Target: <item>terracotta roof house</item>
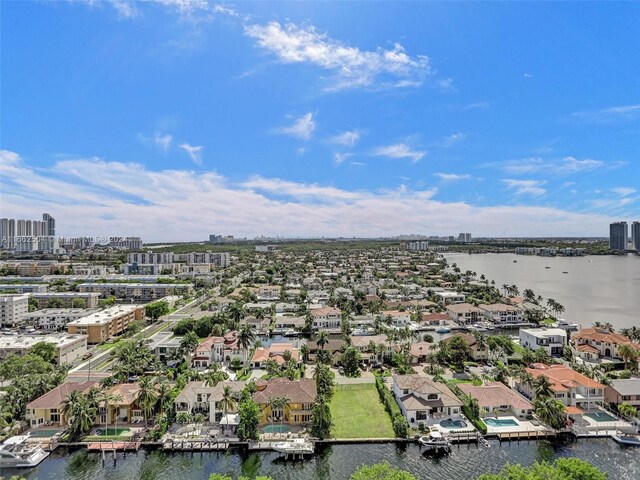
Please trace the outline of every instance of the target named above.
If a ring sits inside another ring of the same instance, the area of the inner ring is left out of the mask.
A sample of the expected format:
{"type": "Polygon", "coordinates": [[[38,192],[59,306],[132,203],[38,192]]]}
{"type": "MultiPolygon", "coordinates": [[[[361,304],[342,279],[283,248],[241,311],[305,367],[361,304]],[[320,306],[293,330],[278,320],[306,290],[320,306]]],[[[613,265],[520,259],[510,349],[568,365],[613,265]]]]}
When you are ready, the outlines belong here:
{"type": "Polygon", "coordinates": [[[274,360],[281,366],[286,363],[284,356],[286,351],[291,352],[291,358],[297,362],[301,362],[300,349],[294,347],[294,345],[290,343],[275,343],[267,347],[258,347],[255,351],[251,361],[253,368],[259,368],[263,367],[267,360],[274,360]]]}
{"type": "Polygon", "coordinates": [[[294,381],[282,378],[267,380],[260,380],[256,382],[257,391],[253,395],[253,400],[260,405],[261,411],[260,424],[264,425],[269,423],[281,421],[290,425],[298,425],[309,424],[312,420],[311,412],[317,396],[315,381],[311,379],[305,379],[294,381]],[[287,398],[287,406],[272,409],[270,399],[277,398],[287,398]]]}
{"type": "MultiPolygon", "coordinates": [[[[545,376],[550,380],[556,399],[562,401],[563,405],[584,409],[593,408],[596,404],[604,402],[604,394],[605,386],[587,377],[564,365],[547,365],[535,363],[531,368],[524,369],[535,379],[541,376],[545,376]]],[[[516,381],[516,388],[528,398],[535,399],[535,393],[532,387],[526,383],[520,381],[516,381]]]]}
{"type": "MultiPolygon", "coordinates": [[[[630,345],[636,349],[640,353],[640,344],[634,343],[628,338],[621,334],[601,328],[584,328],[571,335],[570,343],[575,355],[589,362],[599,363],[603,361],[615,363],[621,363],[622,361],[618,350],[621,345],[630,345]]],[[[638,361],[640,365],[640,354],[638,361]]]]}
{"type": "Polygon", "coordinates": [[[63,426],[67,424],[67,419],[65,419],[62,410],[63,402],[72,392],[77,391],[85,393],[92,387],[99,385],[94,381],[87,381],[85,382],[74,382],[64,383],[58,386],[27,404],[27,408],[26,417],[32,427],[46,425],[58,425],[63,426]]]}
{"type": "Polygon", "coordinates": [[[393,382],[392,391],[403,414],[411,427],[416,427],[422,424],[431,426],[438,423],[444,419],[461,419],[461,409],[463,404],[447,386],[423,376],[415,374],[411,375],[396,375],[392,376],[393,382]]]}
{"type": "Polygon", "coordinates": [[[520,417],[524,417],[533,413],[533,406],[530,401],[500,382],[489,382],[483,385],[477,386],[470,384],[459,384],[458,386],[464,393],[477,400],[480,407],[480,412],[482,416],[487,415],[497,415],[498,412],[520,417]]]}

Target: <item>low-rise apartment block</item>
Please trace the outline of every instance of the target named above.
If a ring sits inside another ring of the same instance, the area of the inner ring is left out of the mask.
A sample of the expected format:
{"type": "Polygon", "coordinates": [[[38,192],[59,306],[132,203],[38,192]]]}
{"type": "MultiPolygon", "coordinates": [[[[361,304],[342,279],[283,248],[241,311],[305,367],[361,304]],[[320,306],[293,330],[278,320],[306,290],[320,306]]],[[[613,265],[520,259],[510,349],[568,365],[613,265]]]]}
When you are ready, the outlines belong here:
{"type": "Polygon", "coordinates": [[[141,283],[83,283],[78,285],[79,292],[86,292],[97,293],[104,298],[114,296],[119,299],[123,299],[147,302],[159,299],[169,295],[183,295],[191,293],[193,289],[193,284],[171,283],[173,284],[141,283]]]}
{"type": "Polygon", "coordinates": [[[42,293],[47,292],[48,288],[48,284],[44,284],[30,283],[28,284],[22,283],[18,284],[0,284],[0,292],[9,292],[22,294],[25,293],[42,293]]]}
{"type": "Polygon", "coordinates": [[[0,336],[0,360],[11,354],[21,356],[28,354],[33,345],[42,342],[53,343],[56,347],[56,363],[61,364],[70,363],[87,352],[87,337],[84,335],[73,335],[61,333],[44,335],[38,334],[24,334],[4,335],[0,336]]]}
{"type": "Polygon", "coordinates": [[[98,311],[97,309],[67,308],[52,308],[39,310],[23,314],[21,323],[27,325],[35,327],[45,331],[58,331],[65,330],[67,323],[92,314],[98,311]]]}
{"type": "Polygon", "coordinates": [[[28,304],[29,296],[25,294],[5,294],[0,296],[0,325],[4,327],[12,327],[18,324],[24,314],[28,313],[28,304]]]}
{"type": "Polygon", "coordinates": [[[72,308],[76,302],[74,300],[84,301],[83,308],[96,308],[98,305],[99,293],[64,292],[47,292],[45,293],[34,293],[30,295],[38,304],[38,309],[49,308],[52,304],[60,308],[72,308]]]}
{"type": "Polygon", "coordinates": [[[145,313],[145,307],[142,305],[117,305],[67,323],[68,334],[80,334],[87,335],[89,344],[96,344],[105,342],[112,338],[121,334],[126,330],[131,322],[144,319],[145,313]]]}

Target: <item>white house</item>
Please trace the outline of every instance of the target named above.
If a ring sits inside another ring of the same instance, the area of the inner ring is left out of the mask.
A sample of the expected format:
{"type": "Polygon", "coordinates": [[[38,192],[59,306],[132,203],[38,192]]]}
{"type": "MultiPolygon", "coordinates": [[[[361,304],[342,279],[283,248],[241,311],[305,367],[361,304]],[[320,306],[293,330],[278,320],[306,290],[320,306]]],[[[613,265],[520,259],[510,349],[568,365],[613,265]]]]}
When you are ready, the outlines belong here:
{"type": "Polygon", "coordinates": [[[538,329],[520,329],[519,336],[521,346],[527,348],[534,350],[541,348],[545,349],[551,356],[560,356],[564,353],[564,348],[567,343],[567,333],[564,329],[554,328],[542,328],[538,329]]]}
{"type": "Polygon", "coordinates": [[[312,318],[312,327],[314,330],[325,329],[340,329],[342,324],[342,313],[340,309],[332,307],[323,307],[310,310],[310,314],[312,318]]]}
{"type": "Polygon", "coordinates": [[[421,424],[434,425],[445,419],[461,419],[462,403],[456,396],[445,384],[436,382],[424,376],[414,375],[394,375],[392,390],[400,409],[411,427],[416,427],[421,424]]]}

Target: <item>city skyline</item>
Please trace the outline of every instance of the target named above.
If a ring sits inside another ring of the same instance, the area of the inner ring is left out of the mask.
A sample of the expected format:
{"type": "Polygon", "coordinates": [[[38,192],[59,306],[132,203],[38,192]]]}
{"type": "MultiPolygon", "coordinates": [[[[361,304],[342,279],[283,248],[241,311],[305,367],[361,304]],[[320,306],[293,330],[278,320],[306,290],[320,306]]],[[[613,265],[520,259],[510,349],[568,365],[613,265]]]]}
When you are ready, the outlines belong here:
{"type": "Polygon", "coordinates": [[[415,233],[450,235],[470,231],[476,237],[607,236],[607,225],[623,219],[630,223],[640,217],[639,150],[640,99],[634,82],[639,72],[640,41],[633,33],[638,4],[584,5],[578,10],[566,4],[513,5],[499,4],[333,4],[166,2],[35,2],[3,4],[2,27],[3,58],[2,197],[0,217],[36,218],[43,210],[64,221],[64,235],[137,235],[149,241],[204,241],[213,230],[251,238],[257,235],[300,237],[376,237],[415,233]],[[616,32],[595,45],[589,36],[593,29],[616,25],[616,32]],[[540,22],[545,22],[545,39],[537,35],[540,22]]]}

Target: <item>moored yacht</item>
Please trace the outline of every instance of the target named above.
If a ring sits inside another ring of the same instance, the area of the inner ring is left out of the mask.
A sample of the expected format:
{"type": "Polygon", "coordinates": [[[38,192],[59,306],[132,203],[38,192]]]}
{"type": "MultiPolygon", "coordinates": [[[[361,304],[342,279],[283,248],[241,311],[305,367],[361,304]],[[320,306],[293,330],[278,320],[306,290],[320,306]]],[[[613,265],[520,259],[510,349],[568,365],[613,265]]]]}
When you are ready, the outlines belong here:
{"type": "Polygon", "coordinates": [[[28,435],[16,436],[6,439],[0,446],[0,470],[4,468],[25,468],[34,467],[41,463],[50,454],[36,444],[27,445],[28,435]]]}
{"type": "Polygon", "coordinates": [[[428,435],[422,436],[417,441],[423,446],[430,448],[441,448],[448,449],[451,445],[448,439],[442,435],[442,433],[436,430],[431,430],[428,435]]]}
{"type": "Polygon", "coordinates": [[[303,439],[294,439],[290,441],[272,443],[271,448],[275,451],[287,454],[304,454],[308,453],[310,454],[314,452],[314,447],[312,443],[307,441],[303,439]]]}

